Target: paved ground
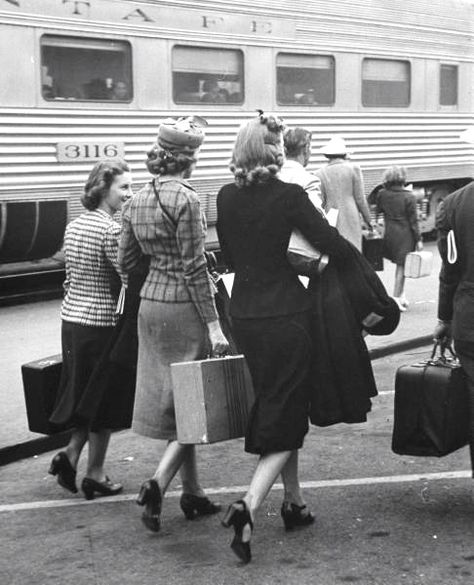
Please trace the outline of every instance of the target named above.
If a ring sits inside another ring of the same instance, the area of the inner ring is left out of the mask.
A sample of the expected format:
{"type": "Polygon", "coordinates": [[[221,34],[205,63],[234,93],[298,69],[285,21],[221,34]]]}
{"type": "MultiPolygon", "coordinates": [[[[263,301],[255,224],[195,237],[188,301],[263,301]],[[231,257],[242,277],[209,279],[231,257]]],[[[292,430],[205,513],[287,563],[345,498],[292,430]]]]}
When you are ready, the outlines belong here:
{"type": "MultiPolygon", "coordinates": [[[[303,451],[301,469],[307,500],[317,517],[316,525],[290,534],[284,533],[279,515],[281,490],[273,490],[257,519],[253,542],[254,561],[248,566],[240,566],[228,547],[231,537],[215,517],[187,523],[178,508],[179,482],[175,482],[165,502],[162,533],[148,533],[139,522],[140,509],[133,503],[139,484],[153,472],[163,445],[126,431],[113,435],[108,461],[109,475],[125,484],[123,495],[89,502],[64,492],[46,472],[52,455],[45,454],[0,468],[0,583],[11,585],[163,585],[238,585],[242,584],[275,585],[339,585],[347,582],[365,585],[471,585],[474,581],[474,506],[471,500],[472,485],[466,448],[444,459],[398,457],[390,449],[393,408],[393,378],[397,366],[424,358],[430,348],[423,348],[373,362],[380,392],[367,424],[311,429],[303,451]]],[[[226,505],[241,494],[251,475],[256,459],[244,453],[241,439],[198,449],[203,487],[226,505]]],[[[82,478],[83,462],[78,473],[82,478]]]]}
{"type": "MultiPolygon", "coordinates": [[[[60,353],[60,337],[59,300],[9,307],[0,307],[0,370],[2,374],[0,381],[0,449],[40,437],[28,430],[24,402],[20,368],[21,364],[53,354],[60,353]]],[[[370,349],[386,347],[393,343],[432,333],[435,324],[439,265],[439,260],[434,243],[428,243],[425,248],[435,251],[435,265],[431,276],[417,280],[407,280],[406,293],[412,304],[407,312],[403,314],[400,325],[394,335],[383,337],[368,337],[367,342],[370,349]]],[[[385,271],[380,274],[391,294],[393,285],[394,265],[385,260],[385,271]]]]}

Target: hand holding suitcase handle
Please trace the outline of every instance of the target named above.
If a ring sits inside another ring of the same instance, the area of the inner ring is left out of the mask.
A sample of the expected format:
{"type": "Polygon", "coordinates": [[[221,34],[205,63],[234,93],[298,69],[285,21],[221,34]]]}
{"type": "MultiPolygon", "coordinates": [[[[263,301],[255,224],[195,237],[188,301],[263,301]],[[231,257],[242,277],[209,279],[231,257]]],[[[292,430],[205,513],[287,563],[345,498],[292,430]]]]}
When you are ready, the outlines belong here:
{"type": "Polygon", "coordinates": [[[442,363],[444,364],[449,361],[456,360],[458,359],[451,345],[451,342],[444,344],[439,340],[435,340],[434,346],[432,351],[430,360],[427,362],[430,364],[435,365],[438,363],[442,363]],[[445,354],[446,348],[450,353],[452,357],[447,357],[445,354]],[[437,348],[441,349],[440,350],[440,354],[438,358],[436,358],[437,348]]]}

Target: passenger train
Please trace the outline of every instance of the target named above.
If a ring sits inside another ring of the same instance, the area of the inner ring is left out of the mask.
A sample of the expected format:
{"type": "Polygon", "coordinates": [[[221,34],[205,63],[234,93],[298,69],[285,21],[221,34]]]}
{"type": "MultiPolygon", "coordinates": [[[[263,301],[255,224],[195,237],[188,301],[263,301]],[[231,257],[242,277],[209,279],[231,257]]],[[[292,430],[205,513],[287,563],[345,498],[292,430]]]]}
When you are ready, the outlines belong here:
{"type": "Polygon", "coordinates": [[[208,247],[217,248],[215,196],[220,186],[232,179],[227,167],[238,125],[259,109],[279,113],[289,126],[301,125],[313,131],[313,153],[309,167],[312,171],[325,163],[318,150],[333,134],[346,138],[353,160],[362,166],[367,194],[380,182],[383,169],[392,164],[404,165],[420,199],[424,232],[434,229],[433,212],[439,198],[474,177],[474,149],[459,140],[459,133],[474,123],[474,4],[466,0],[317,0],[148,0],[0,0],[0,264],[29,263],[53,256],[60,249],[66,222],[81,212],[80,192],[93,163],[101,157],[122,156],[131,164],[136,188],[149,178],[143,161],[163,118],[193,113],[205,117],[210,124],[193,179],[209,222],[208,247]]]}

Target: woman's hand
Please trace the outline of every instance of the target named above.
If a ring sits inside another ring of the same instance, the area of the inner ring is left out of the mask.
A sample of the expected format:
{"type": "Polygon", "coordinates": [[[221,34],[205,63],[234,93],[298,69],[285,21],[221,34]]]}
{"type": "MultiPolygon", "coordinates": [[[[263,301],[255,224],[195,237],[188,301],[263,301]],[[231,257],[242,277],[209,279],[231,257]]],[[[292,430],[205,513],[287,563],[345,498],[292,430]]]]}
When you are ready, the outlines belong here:
{"type": "Polygon", "coordinates": [[[422,240],[419,240],[416,245],[416,251],[422,251],[423,249],[423,244],[422,240]]]}
{"type": "Polygon", "coordinates": [[[223,333],[220,324],[218,320],[216,320],[207,324],[208,328],[208,332],[209,338],[211,345],[211,352],[213,356],[217,356],[226,354],[229,349],[229,343],[223,333]]]}

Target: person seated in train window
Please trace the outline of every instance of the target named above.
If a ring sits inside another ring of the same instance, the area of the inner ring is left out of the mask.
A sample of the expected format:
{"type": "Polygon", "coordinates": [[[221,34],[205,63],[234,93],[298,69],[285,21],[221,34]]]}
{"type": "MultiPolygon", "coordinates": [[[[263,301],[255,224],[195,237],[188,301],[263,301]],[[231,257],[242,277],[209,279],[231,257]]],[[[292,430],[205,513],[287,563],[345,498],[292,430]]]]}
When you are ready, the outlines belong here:
{"type": "Polygon", "coordinates": [[[227,103],[240,103],[243,101],[241,92],[234,92],[230,94],[227,101],[229,102],[227,103]]]}
{"type": "Polygon", "coordinates": [[[218,91],[218,95],[221,97],[223,102],[229,102],[230,93],[227,89],[223,88],[220,88],[218,91]]]}
{"type": "Polygon", "coordinates": [[[111,95],[111,99],[115,101],[127,101],[130,99],[129,90],[128,84],[122,80],[118,80],[113,84],[111,95]]]}
{"type": "Polygon", "coordinates": [[[84,85],[85,99],[101,100],[109,100],[110,96],[105,79],[99,78],[94,78],[84,85]]]}
{"type": "Polygon", "coordinates": [[[50,100],[56,98],[57,96],[56,92],[52,85],[47,84],[43,84],[42,87],[42,95],[44,99],[46,99],[50,100]]]}
{"type": "Polygon", "coordinates": [[[306,93],[305,93],[299,98],[298,103],[302,104],[303,105],[317,105],[318,103],[315,98],[315,94],[314,89],[308,89],[306,93]]]}
{"type": "Polygon", "coordinates": [[[226,101],[224,96],[220,92],[218,82],[214,79],[204,81],[202,90],[205,92],[201,98],[201,101],[207,103],[223,103],[226,101]]]}

